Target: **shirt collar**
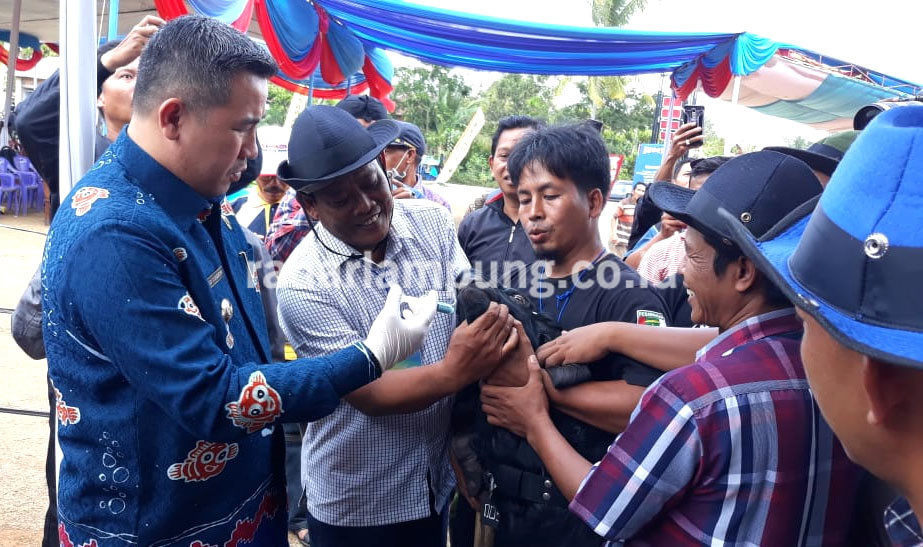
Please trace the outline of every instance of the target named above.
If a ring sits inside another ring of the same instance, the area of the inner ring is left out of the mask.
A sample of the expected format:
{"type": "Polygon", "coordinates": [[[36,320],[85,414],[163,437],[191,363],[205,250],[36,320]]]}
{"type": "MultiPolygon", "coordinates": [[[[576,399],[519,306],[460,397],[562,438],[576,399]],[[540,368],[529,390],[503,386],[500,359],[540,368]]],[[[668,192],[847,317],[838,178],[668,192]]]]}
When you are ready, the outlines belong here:
{"type": "Polygon", "coordinates": [[[215,204],[220,202],[220,198],[209,200],[203,197],[164,167],[140,147],[127,135],[127,126],[109,148],[118,159],[131,179],[145,192],[149,194],[169,216],[185,229],[192,225],[203,210],[212,209],[215,204]]]}
{"type": "Polygon", "coordinates": [[[884,516],[884,523],[886,531],[893,545],[899,546],[912,545],[920,545],[923,541],[923,531],[917,518],[906,499],[902,497],[898,497],[885,511],[884,516]]]}
{"type": "Polygon", "coordinates": [[[696,355],[696,361],[709,360],[729,355],[736,348],[756,340],[801,329],[801,324],[796,315],[794,308],[784,308],[751,317],[727,330],[698,351],[696,355]]]}

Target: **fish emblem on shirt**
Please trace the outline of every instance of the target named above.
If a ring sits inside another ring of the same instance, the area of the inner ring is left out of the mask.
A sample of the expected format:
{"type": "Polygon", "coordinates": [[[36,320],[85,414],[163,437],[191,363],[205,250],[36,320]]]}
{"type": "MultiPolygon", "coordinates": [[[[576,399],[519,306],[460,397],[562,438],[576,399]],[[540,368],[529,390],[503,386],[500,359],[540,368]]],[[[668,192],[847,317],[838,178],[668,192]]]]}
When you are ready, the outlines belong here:
{"type": "Polygon", "coordinates": [[[105,189],[94,187],[82,187],[75,192],[72,198],[72,207],[75,211],[75,216],[82,216],[90,210],[94,202],[100,199],[104,199],[109,197],[109,191],[105,189]]]}
{"type": "Polygon", "coordinates": [[[70,406],[66,404],[60,391],[56,388],[54,388],[56,403],[56,415],[58,420],[62,426],[79,423],[81,414],[78,407],[70,406]]]}
{"type": "Polygon", "coordinates": [[[225,407],[227,411],[227,416],[235,426],[246,429],[249,434],[262,429],[273,422],[283,413],[281,397],[278,392],[269,385],[261,372],[257,371],[251,374],[237,401],[228,403],[225,407]]]}
{"type": "Polygon", "coordinates": [[[189,315],[194,316],[204,321],[199,308],[187,291],[181,298],[178,303],[178,308],[182,310],[189,315]]]}
{"type": "Polygon", "coordinates": [[[227,462],[238,455],[239,447],[237,443],[224,443],[199,440],[194,448],[188,452],[186,459],[182,462],[170,465],[167,471],[168,478],[172,480],[182,480],[186,482],[198,482],[207,480],[219,474],[225,469],[227,462]]]}

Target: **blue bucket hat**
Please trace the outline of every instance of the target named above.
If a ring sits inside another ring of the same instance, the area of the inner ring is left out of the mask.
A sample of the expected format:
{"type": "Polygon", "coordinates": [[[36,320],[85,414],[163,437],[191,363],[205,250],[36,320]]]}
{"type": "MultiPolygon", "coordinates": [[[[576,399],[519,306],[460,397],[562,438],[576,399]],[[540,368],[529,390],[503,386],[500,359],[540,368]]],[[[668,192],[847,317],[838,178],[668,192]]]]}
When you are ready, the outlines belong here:
{"type": "Polygon", "coordinates": [[[789,215],[761,237],[755,238],[732,213],[721,211],[731,237],[764,274],[798,306],[813,317],[842,345],[885,362],[923,369],[923,292],[919,287],[923,272],[923,107],[908,107],[888,111],[875,118],[844,156],[815,208],[808,204],[789,215]]]}

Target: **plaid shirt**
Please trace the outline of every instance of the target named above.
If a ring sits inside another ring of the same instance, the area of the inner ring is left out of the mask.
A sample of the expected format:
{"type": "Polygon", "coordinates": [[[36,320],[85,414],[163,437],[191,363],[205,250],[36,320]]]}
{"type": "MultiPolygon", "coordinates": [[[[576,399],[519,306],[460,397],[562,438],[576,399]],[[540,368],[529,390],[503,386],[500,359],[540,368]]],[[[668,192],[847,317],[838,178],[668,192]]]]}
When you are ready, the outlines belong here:
{"type": "Polygon", "coordinates": [[[653,283],[660,283],[679,271],[686,256],[685,243],[685,232],[677,232],[668,238],[652,245],[642,258],[637,270],[642,277],[653,283]]]}
{"type": "Polygon", "coordinates": [[[310,230],[308,220],[301,206],[295,198],[295,193],[294,189],[289,189],[279,204],[265,239],[265,243],[273,259],[284,263],[298,244],[310,230]]]}
{"type": "MultiPolygon", "coordinates": [[[[327,248],[348,256],[357,252],[318,224],[316,237],[312,234],[293,253],[281,271],[277,291],[280,319],[284,331],[299,357],[330,354],[329,348],[340,348],[364,339],[385,301],[389,284],[399,284],[407,294],[418,297],[435,288],[441,301],[455,306],[454,276],[470,267],[457,242],[453,220],[445,208],[426,200],[395,200],[393,217],[384,261],[379,265],[363,258],[353,259],[333,254],[327,248]]],[[[418,412],[370,417],[343,400],[331,415],[308,424],[302,451],[302,476],[309,513],[321,522],[339,526],[376,526],[421,519],[430,515],[429,489],[433,491],[436,508],[444,507],[456,484],[448,460],[448,430],[453,397],[447,397],[418,412]]],[[[454,315],[437,314],[415,363],[423,366],[443,360],[454,326],[454,315]]]]}
{"type": "Polygon", "coordinates": [[[802,545],[837,544],[845,542],[861,470],[850,462],[812,399],[799,355],[801,328],[792,308],[753,317],[729,330],[700,351],[697,362],[664,375],[645,392],[627,428],[585,478],[570,508],[598,533],[613,542],[622,541],[638,545],[697,545],[701,544],[760,545],[802,545]]]}
{"type": "Polygon", "coordinates": [[[886,509],[884,516],[884,524],[893,547],[910,547],[923,545],[923,532],[913,511],[905,498],[900,497],[886,509]]]}

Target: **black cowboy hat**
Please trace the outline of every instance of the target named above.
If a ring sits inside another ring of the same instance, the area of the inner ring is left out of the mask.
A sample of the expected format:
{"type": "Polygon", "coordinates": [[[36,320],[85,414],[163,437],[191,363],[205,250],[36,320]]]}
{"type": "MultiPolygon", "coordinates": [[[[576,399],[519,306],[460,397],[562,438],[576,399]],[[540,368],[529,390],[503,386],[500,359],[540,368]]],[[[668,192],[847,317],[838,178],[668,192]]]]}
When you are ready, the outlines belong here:
{"type": "Polygon", "coordinates": [[[365,128],[347,112],[335,107],[321,105],[309,107],[302,112],[294,123],[288,145],[288,158],[279,164],[277,176],[296,190],[308,188],[315,190],[324,187],[337,177],[351,172],[373,161],[398,135],[400,130],[398,124],[392,120],[381,120],[365,128]]]}

